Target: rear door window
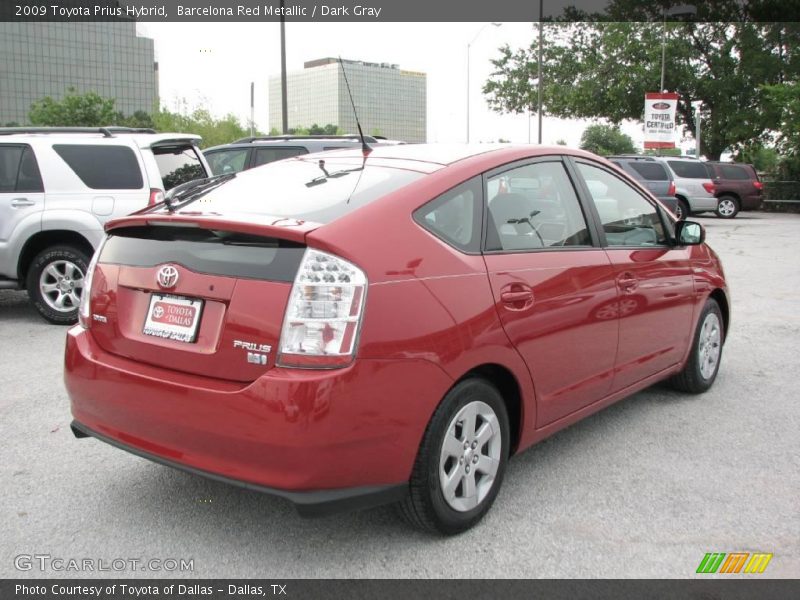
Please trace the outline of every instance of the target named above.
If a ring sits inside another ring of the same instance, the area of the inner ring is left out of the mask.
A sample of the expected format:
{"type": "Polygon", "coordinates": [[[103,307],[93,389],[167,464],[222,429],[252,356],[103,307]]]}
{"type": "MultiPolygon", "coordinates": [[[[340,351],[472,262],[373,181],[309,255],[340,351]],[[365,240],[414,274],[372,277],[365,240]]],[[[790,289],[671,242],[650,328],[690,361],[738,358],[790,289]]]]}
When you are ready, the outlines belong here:
{"type": "Polygon", "coordinates": [[[746,168],[733,165],[717,165],[720,172],[721,178],[735,180],[748,180],[752,178],[750,173],[746,168]]]}
{"type": "Polygon", "coordinates": [[[706,166],[702,162],[684,161],[674,161],[668,161],[669,165],[678,177],[694,179],[710,179],[710,176],[706,166]]]}
{"type": "Polygon", "coordinates": [[[488,217],[487,222],[486,249],[490,251],[524,251],[551,247],[590,246],[591,241],[586,222],[573,186],[562,163],[554,161],[530,164],[490,177],[487,182],[488,217]]]}
{"type": "Polygon", "coordinates": [[[258,166],[279,160],[309,153],[306,149],[301,147],[263,147],[256,149],[253,167],[258,166]]]}
{"type": "Polygon", "coordinates": [[[17,179],[23,150],[23,146],[0,146],[0,193],[5,192],[12,192],[16,190],[17,179]]]}
{"type": "Polygon", "coordinates": [[[664,166],[655,162],[630,162],[630,167],[640,175],[644,180],[651,181],[664,181],[669,179],[664,166]]]}
{"type": "Polygon", "coordinates": [[[144,184],[140,165],[132,149],[126,146],[110,145],[90,145],[54,144],[53,149],[88,188],[103,190],[112,190],[141,189],[144,184]]]}
{"type": "Polygon", "coordinates": [[[165,192],[183,183],[196,179],[206,177],[207,175],[195,148],[189,144],[180,146],[173,146],[153,147],[152,151],[159,169],[165,192]]]}

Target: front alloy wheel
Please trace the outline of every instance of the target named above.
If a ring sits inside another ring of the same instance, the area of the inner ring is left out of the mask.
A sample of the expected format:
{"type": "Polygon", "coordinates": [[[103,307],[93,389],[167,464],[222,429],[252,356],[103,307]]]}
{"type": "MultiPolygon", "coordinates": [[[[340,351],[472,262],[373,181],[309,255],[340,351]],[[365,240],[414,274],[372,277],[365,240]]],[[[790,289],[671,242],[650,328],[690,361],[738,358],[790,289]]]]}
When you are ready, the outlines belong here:
{"type": "Polygon", "coordinates": [[[425,432],[410,479],[408,496],[400,505],[401,515],[415,527],[450,535],[465,531],[479,522],[491,507],[502,483],[510,447],[510,429],[505,403],[497,388],[484,379],[473,377],[461,381],[450,390],[435,412],[425,432]]]}
{"type": "Polygon", "coordinates": [[[722,349],[726,333],[723,326],[722,314],[718,303],[714,299],[708,298],[699,319],[689,357],[682,370],[671,378],[671,382],[674,387],[681,391],[697,394],[707,391],[713,384],[718,373],[721,361],[722,349]]]}

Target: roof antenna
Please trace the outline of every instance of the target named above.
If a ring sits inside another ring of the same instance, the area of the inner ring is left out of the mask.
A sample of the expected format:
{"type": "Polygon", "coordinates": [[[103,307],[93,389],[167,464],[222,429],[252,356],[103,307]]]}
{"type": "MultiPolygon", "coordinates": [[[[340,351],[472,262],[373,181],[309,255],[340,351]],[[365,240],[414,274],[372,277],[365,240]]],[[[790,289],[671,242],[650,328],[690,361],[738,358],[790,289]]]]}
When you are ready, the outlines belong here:
{"type": "Polygon", "coordinates": [[[339,62],[344,78],[353,110],[362,146],[362,150],[365,157],[373,150],[366,142],[358,117],[345,69],[341,56],[339,56],[339,62]]]}

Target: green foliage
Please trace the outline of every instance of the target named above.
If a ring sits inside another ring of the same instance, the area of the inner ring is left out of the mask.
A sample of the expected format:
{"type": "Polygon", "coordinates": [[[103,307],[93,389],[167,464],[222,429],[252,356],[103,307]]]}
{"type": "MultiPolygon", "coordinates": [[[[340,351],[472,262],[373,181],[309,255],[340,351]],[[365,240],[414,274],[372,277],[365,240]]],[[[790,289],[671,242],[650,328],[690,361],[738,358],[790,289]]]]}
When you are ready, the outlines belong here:
{"type": "MultiPolygon", "coordinates": [[[[775,127],[779,119],[775,105],[766,101],[768,90],[763,86],[797,80],[800,70],[800,23],[784,22],[774,23],[743,21],[734,14],[736,3],[711,0],[698,5],[699,14],[731,14],[730,22],[677,22],[667,23],[665,88],[679,93],[678,121],[696,130],[690,101],[703,100],[701,152],[713,160],[727,149],[736,150],[775,127]]],[[[611,0],[609,11],[619,22],[549,23],[545,25],[546,41],[543,56],[543,101],[546,114],[564,118],[603,118],[617,124],[625,119],[641,120],[645,93],[658,90],[660,81],[662,22],[644,22],[646,11],[651,19],[660,15],[660,4],[627,0],[611,0]]],[[[534,40],[530,47],[514,50],[507,45],[499,49],[499,57],[492,61],[496,69],[484,87],[490,106],[498,112],[523,113],[536,105],[535,77],[538,40],[534,40]]]]}
{"type": "Polygon", "coordinates": [[[46,97],[33,103],[29,112],[29,119],[32,124],[38,126],[74,126],[97,127],[113,124],[118,114],[114,108],[115,100],[101,97],[96,93],[91,91],[84,94],[78,94],[75,88],[69,88],[61,100],[55,100],[51,97],[46,97]]]}
{"type": "MultiPolygon", "coordinates": [[[[315,123],[309,127],[303,127],[289,128],[288,132],[291,135],[342,135],[342,130],[337,125],[329,124],[321,126],[315,123]]],[[[280,135],[274,127],[270,135],[280,135]],[[272,132],[273,131],[277,132],[274,134],[272,132]]]]}
{"type": "Polygon", "coordinates": [[[581,138],[580,148],[594,153],[603,156],[619,154],[632,154],[637,152],[632,139],[627,135],[621,132],[618,126],[599,124],[594,124],[587,127],[584,131],[581,138]]]}
{"type": "Polygon", "coordinates": [[[765,93],[769,103],[778,114],[778,122],[775,128],[776,132],[775,138],[776,146],[781,155],[781,169],[784,177],[796,179],[800,178],[800,84],[795,83],[785,83],[762,87],[765,93]]]}
{"type": "Polygon", "coordinates": [[[682,154],[681,148],[665,148],[656,150],[650,149],[644,150],[643,154],[650,156],[681,156],[682,154]]]}
{"type": "Polygon", "coordinates": [[[205,109],[197,109],[189,114],[175,113],[161,109],[152,116],[153,126],[157,131],[168,132],[176,132],[196,134],[202,137],[202,148],[230,143],[235,140],[249,135],[249,130],[246,130],[234,115],[229,114],[220,119],[216,119],[205,109]]]}
{"type": "Polygon", "coordinates": [[[556,141],[556,145],[565,146],[567,145],[567,141],[562,138],[561,138],[556,141]]]}
{"type": "Polygon", "coordinates": [[[740,162],[749,163],[753,165],[759,173],[773,174],[777,172],[780,162],[780,155],[776,149],[763,146],[759,143],[755,143],[742,148],[735,156],[735,161],[740,162]]]}

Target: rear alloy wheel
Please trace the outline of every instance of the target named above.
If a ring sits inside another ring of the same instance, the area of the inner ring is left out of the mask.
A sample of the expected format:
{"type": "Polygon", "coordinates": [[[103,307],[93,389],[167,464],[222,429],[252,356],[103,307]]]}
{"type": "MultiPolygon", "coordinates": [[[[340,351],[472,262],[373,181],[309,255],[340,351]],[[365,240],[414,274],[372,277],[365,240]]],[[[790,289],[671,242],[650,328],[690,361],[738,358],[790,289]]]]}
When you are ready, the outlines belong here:
{"type": "Polygon", "coordinates": [[[736,217],[740,209],[739,202],[734,196],[725,195],[718,198],[718,203],[716,213],[719,218],[731,219],[736,217]]]}
{"type": "Polygon", "coordinates": [[[676,204],[675,214],[678,220],[684,220],[690,216],[690,210],[688,202],[682,198],[678,198],[677,205],[676,204]]]}
{"type": "Polygon", "coordinates": [[[723,320],[719,306],[715,300],[709,298],[706,302],[698,323],[691,352],[683,369],[670,380],[673,386],[680,391],[696,394],[705,392],[713,385],[719,369],[725,333],[723,329],[723,320]]]}
{"type": "Polygon", "coordinates": [[[79,304],[84,290],[84,279],[90,258],[81,250],[71,246],[56,246],[44,250],[34,258],[28,271],[26,283],[29,297],[40,314],[48,321],[55,324],[73,324],[77,321],[79,304]]]}
{"type": "Polygon", "coordinates": [[[458,383],[447,395],[433,416],[425,433],[411,477],[409,495],[399,507],[405,519],[418,528],[450,535],[465,531],[480,521],[492,505],[501,485],[507,462],[510,441],[508,417],[503,399],[495,387],[483,379],[471,378],[458,383]]]}

